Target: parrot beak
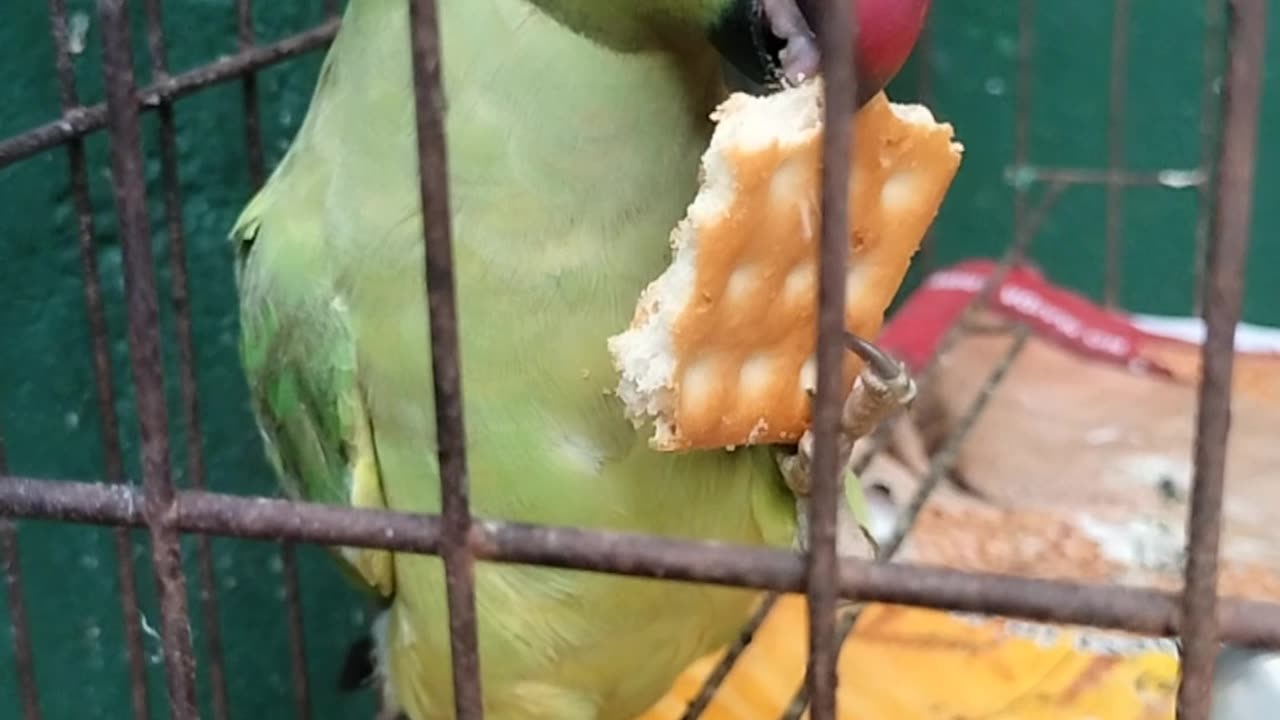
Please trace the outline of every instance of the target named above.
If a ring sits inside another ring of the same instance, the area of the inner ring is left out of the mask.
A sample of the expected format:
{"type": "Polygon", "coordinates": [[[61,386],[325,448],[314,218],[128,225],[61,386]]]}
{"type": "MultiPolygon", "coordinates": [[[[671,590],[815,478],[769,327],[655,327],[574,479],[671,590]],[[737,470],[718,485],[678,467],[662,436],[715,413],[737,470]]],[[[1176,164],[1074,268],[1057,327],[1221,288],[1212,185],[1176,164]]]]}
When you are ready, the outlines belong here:
{"type": "MultiPolygon", "coordinates": [[[[729,7],[712,31],[710,39],[729,65],[748,82],[768,90],[798,84],[820,72],[821,54],[814,29],[817,18],[816,0],[729,0],[729,7]]],[[[854,51],[856,83],[855,107],[860,107],[883,89],[896,75],[906,62],[923,30],[933,0],[840,0],[851,2],[858,31],[854,51]]]]}
{"type": "Polygon", "coordinates": [[[732,0],[731,6],[712,30],[710,40],[731,67],[752,84],[770,89],[777,89],[785,85],[795,85],[819,73],[820,52],[810,19],[812,14],[811,0],[732,0]]]}

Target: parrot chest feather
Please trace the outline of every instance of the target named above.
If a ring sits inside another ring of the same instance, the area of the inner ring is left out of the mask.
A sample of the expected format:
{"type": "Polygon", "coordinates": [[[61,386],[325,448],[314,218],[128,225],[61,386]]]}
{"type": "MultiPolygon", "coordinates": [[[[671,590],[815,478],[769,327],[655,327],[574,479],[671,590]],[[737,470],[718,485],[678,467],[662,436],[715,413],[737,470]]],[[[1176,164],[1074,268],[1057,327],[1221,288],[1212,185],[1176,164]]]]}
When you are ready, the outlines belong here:
{"type": "MultiPolygon", "coordinates": [[[[618,54],[565,30],[521,0],[453,0],[442,4],[451,216],[472,511],[480,517],[753,544],[786,544],[793,529],[792,504],[767,448],[676,454],[651,451],[611,393],[617,381],[605,340],[629,325],[637,297],[670,259],[669,233],[693,197],[719,77],[713,56],[678,57],[665,52],[618,54]]],[[[268,451],[292,493],[311,499],[416,512],[439,512],[440,496],[412,109],[403,2],[352,2],[299,136],[275,174],[238,222],[244,357],[268,451]]],[[[628,720],[660,695],[682,668],[735,637],[758,592],[546,568],[481,563],[476,569],[480,648],[487,715],[498,719],[628,720]]],[[[378,644],[381,666],[411,717],[451,717],[452,695],[444,582],[440,558],[398,553],[343,551],[362,581],[393,598],[378,644]]]]}

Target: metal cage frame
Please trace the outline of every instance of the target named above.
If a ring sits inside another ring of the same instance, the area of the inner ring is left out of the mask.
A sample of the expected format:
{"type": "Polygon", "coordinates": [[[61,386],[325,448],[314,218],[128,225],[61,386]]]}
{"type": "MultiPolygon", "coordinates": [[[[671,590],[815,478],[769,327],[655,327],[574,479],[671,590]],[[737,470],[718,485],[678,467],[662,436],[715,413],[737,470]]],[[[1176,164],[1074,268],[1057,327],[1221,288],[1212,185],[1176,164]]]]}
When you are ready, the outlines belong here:
{"type": "MultiPolygon", "coordinates": [[[[271,45],[254,44],[250,0],[237,0],[240,52],[176,75],[168,70],[159,0],[145,0],[154,82],[139,88],[134,75],[127,0],[99,0],[107,94],[105,103],[85,107],[79,102],[68,47],[66,0],[48,0],[63,109],[61,118],[0,142],[0,168],[63,145],[69,158],[105,448],[105,482],[54,481],[8,475],[0,444],[0,557],[5,573],[25,720],[40,718],[18,552],[16,518],[37,518],[115,526],[135,714],[149,718],[134,567],[126,527],[147,527],[160,599],[167,686],[174,719],[198,718],[188,598],[179,545],[180,533],[199,533],[198,564],[209,633],[214,716],[229,718],[208,536],[215,535],[282,541],[298,707],[309,708],[292,542],[372,547],[441,555],[446,566],[456,710],[462,720],[482,718],[472,564],[478,560],[534,564],[805,593],[809,602],[809,671],[788,715],[835,718],[836,658],[854,616],[837,617],[838,598],[988,613],[1182,638],[1178,718],[1206,720],[1219,641],[1280,648],[1280,605],[1219,597],[1216,590],[1226,439],[1229,431],[1234,329],[1240,319],[1244,263],[1249,240],[1266,27],[1267,0],[1208,0],[1201,137],[1206,141],[1200,179],[1201,296],[1207,331],[1199,396],[1184,590],[1178,593],[883,563],[902,541],[902,530],[876,562],[837,558],[835,549],[837,384],[841,342],[850,132],[854,96],[848,2],[824,2],[819,40],[828,82],[822,216],[815,467],[809,550],[803,553],[491,521],[470,515],[460,386],[436,8],[433,0],[410,0],[422,204],[427,213],[424,243],[443,501],[440,515],[398,513],[208,492],[202,462],[173,110],[175,100],[220,82],[242,83],[251,179],[259,186],[265,177],[254,73],[292,56],[327,47],[340,24],[332,1],[327,22],[271,45]],[[142,487],[125,482],[88,188],[84,136],[108,129],[114,198],[123,237],[129,350],[142,439],[142,487]],[[165,209],[171,241],[182,393],[193,490],[177,490],[172,479],[158,316],[159,302],[147,208],[140,117],[143,111],[159,112],[165,209]],[[1212,81],[1219,69],[1216,25],[1225,25],[1227,46],[1220,128],[1212,81]]],[[[1107,191],[1107,300],[1118,285],[1119,187],[1160,182],[1123,169],[1120,126],[1125,100],[1124,72],[1112,72],[1108,170],[1038,168],[1045,189],[1034,204],[1026,187],[1016,190],[1015,239],[997,271],[967,309],[981,307],[1024,251],[1048,209],[1074,184],[1105,184],[1107,191]]],[[[905,513],[908,528],[1023,343],[1015,342],[939,453],[905,513]]],[[[1029,168],[1029,65],[1035,0],[1021,0],[1015,162],[1029,168]]],[[[689,720],[697,717],[772,604],[772,594],[687,710],[689,720]]],[[[1116,0],[1111,57],[1122,65],[1131,0],[1116,0]]],[[[964,332],[961,322],[945,338],[935,360],[964,332]]]]}

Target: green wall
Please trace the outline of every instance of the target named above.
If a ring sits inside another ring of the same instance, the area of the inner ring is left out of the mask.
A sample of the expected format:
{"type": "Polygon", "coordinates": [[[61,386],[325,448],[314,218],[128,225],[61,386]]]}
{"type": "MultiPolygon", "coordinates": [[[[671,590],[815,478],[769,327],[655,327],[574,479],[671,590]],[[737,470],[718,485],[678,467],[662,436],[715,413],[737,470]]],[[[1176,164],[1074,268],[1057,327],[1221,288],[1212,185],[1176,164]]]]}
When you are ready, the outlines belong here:
{"type": "MultiPolygon", "coordinates": [[[[57,149],[0,171],[0,425],[16,474],[90,479],[102,475],[101,445],[65,152],[57,149]]],[[[234,294],[224,234],[249,192],[238,85],[230,83],[180,101],[177,113],[185,226],[188,234],[205,451],[212,487],[234,493],[273,493],[251,422],[235,354],[234,294]]],[[[974,255],[995,256],[1011,241],[1012,194],[1003,170],[1012,161],[1017,7],[1011,0],[937,0],[932,51],[909,66],[893,90],[897,99],[913,98],[921,59],[933,74],[935,111],[954,124],[967,147],[967,158],[937,225],[932,261],[943,264],[974,255]]],[[[26,521],[21,536],[44,716],[53,720],[130,717],[112,541],[108,530],[26,521]]],[[[1039,2],[1032,156],[1037,164],[1105,166],[1110,2],[1090,0],[1081,3],[1039,2]]],[[[1128,162],[1134,168],[1192,167],[1200,157],[1198,126],[1203,20],[1199,0],[1135,0],[1131,36],[1128,162]]],[[[271,544],[217,538],[213,543],[233,716],[288,717],[293,714],[278,553],[271,544]]],[[[1196,191],[1143,188],[1125,192],[1123,305],[1142,311],[1180,313],[1191,311],[1196,191]]],[[[368,717],[369,698],[337,696],[333,683],[346,644],[365,623],[363,608],[319,550],[299,549],[315,718],[368,717]]],[[[44,2],[8,2],[0,12],[0,138],[55,118],[59,109],[44,2]]],[[[1272,23],[1269,79],[1246,311],[1250,321],[1280,324],[1273,270],[1280,259],[1280,207],[1269,201],[1280,187],[1280,140],[1264,130],[1280,122],[1280,39],[1272,23]]],[[[1035,241],[1034,256],[1056,280],[1101,296],[1105,197],[1102,188],[1080,187],[1068,192],[1035,241]]],[[[89,139],[92,194],[129,472],[136,477],[136,421],[127,372],[120,245],[110,194],[105,135],[98,132],[89,139]]],[[[171,67],[184,70],[236,48],[232,0],[171,0],[167,4],[171,67]]],[[[269,163],[278,160],[303,114],[321,55],[312,54],[261,74],[262,118],[269,163]]],[[[317,2],[258,2],[256,26],[262,40],[276,39],[308,26],[322,17],[317,2]]],[[[76,69],[83,101],[101,101],[100,35],[91,2],[68,3],[90,21],[76,69]]],[[[161,288],[168,287],[168,258],[161,216],[156,119],[148,114],[145,128],[161,288]]],[[[10,645],[0,642],[0,718],[19,717],[10,645]]],[[[135,552],[148,623],[159,627],[145,534],[137,531],[135,552]]],[[[166,716],[159,639],[147,638],[152,698],[158,717],[166,716]]],[[[178,420],[171,311],[164,308],[173,419],[178,420]]],[[[193,609],[199,610],[192,540],[185,541],[193,609]]],[[[173,441],[178,482],[185,483],[182,431],[173,441]]],[[[208,703],[208,677],[201,668],[200,699],[208,703]]],[[[197,646],[203,648],[203,624],[193,622],[197,646]]],[[[140,52],[137,64],[145,79],[147,58],[140,52]]]]}

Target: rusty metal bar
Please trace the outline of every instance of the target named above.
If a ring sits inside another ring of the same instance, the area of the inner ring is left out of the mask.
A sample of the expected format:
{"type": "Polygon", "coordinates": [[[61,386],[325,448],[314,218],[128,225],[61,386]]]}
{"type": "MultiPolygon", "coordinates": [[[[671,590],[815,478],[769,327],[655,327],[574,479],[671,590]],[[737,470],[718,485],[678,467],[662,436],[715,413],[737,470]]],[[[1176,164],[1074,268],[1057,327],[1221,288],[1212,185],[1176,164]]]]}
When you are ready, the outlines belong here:
{"type": "Polygon", "coordinates": [[[15,663],[14,675],[21,703],[23,720],[40,720],[41,715],[30,630],[30,623],[26,604],[22,578],[17,525],[11,520],[0,515],[0,565],[3,569],[10,617],[11,637],[15,663]]]}
{"type": "Polygon", "coordinates": [[[441,553],[445,568],[455,708],[458,720],[481,720],[483,712],[475,598],[474,561],[468,539],[474,522],[470,512],[456,304],[453,271],[447,152],[445,136],[440,44],[437,10],[434,0],[409,0],[409,8],[421,206],[423,218],[426,300],[429,318],[438,457],[441,486],[443,529],[441,553]]]}
{"type": "MultiPolygon", "coordinates": [[[[1199,137],[1202,173],[1208,178],[1215,172],[1214,157],[1217,151],[1216,141],[1221,110],[1217,86],[1222,73],[1224,50],[1223,42],[1224,0],[1204,0],[1205,28],[1202,53],[1202,76],[1199,137]]],[[[1202,312],[1205,255],[1211,229],[1211,220],[1215,185],[1207,181],[1199,186],[1199,210],[1195,231],[1193,313],[1198,315],[1202,312]]]]}
{"type": "MultiPolygon", "coordinates": [[[[186,261],[187,255],[178,160],[177,135],[174,106],[166,99],[158,106],[161,155],[161,172],[170,259],[172,306],[174,310],[178,346],[184,429],[186,434],[187,471],[192,488],[206,488],[206,473],[204,461],[190,301],[190,284],[186,261]]],[[[210,537],[202,535],[196,538],[200,591],[205,638],[210,667],[209,675],[213,714],[215,720],[227,720],[230,716],[216,579],[210,537]]],[[[153,81],[160,82],[169,78],[167,51],[160,0],[146,0],[148,46],[152,62],[153,81]]]]}
{"type": "MultiPolygon", "coordinates": [[[[1036,233],[1069,186],[1063,183],[1054,183],[1047,188],[1029,213],[1025,224],[997,265],[996,269],[970,301],[955,324],[946,332],[923,369],[915,378],[918,388],[924,389],[931,380],[940,360],[964,336],[968,318],[988,304],[1009,273],[1024,257],[1036,233]]],[[[740,648],[737,643],[721,658],[708,676],[682,720],[696,720],[702,715],[718,687],[728,675],[738,658],[766,618],[766,614],[757,613],[748,620],[739,636],[740,648]],[[705,696],[705,702],[697,702],[705,696]]],[[[891,423],[900,421],[902,414],[895,414],[882,423],[873,436],[871,450],[852,469],[859,475],[888,442],[891,423]]],[[[766,601],[773,602],[777,597],[769,594],[766,601]]]]}
{"type": "MultiPolygon", "coordinates": [[[[1176,593],[1116,584],[1101,585],[944,569],[904,563],[887,564],[844,558],[839,560],[838,584],[841,598],[1002,615],[1036,621],[1086,625],[1163,636],[1177,635],[1181,624],[1180,596],[1176,593]]],[[[805,588],[807,563],[803,554],[782,550],[663,538],[644,535],[477,520],[471,530],[470,545],[477,558],[488,561],[539,565],[674,580],[800,592],[805,588]]],[[[180,530],[264,540],[281,540],[437,554],[442,547],[443,523],[441,516],[354,508],[299,501],[244,497],[185,489],[178,492],[174,523],[180,530]]],[[[95,524],[144,526],[144,494],[132,486],[0,476],[0,508],[12,516],[95,524]]],[[[1224,640],[1244,646],[1280,648],[1280,604],[1224,598],[1217,610],[1224,640]]]]}
{"type": "MultiPolygon", "coordinates": [[[[109,338],[95,244],[96,232],[90,195],[86,154],[82,137],[73,137],[67,143],[71,195],[77,218],[77,241],[83,280],[84,301],[90,334],[103,455],[107,482],[122,483],[125,477],[109,338]]],[[[117,528],[113,531],[124,636],[127,652],[132,704],[135,720],[149,720],[151,713],[140,606],[137,590],[137,573],[130,530],[117,528]]],[[[49,9],[61,103],[65,111],[79,104],[74,67],[69,50],[68,12],[64,0],[49,0],[49,9]]]]}
{"type": "Polygon", "coordinates": [[[740,657],[753,640],[755,633],[763,623],[776,605],[779,597],[776,593],[769,593],[764,598],[754,614],[744,626],[737,640],[726,649],[725,653],[714,667],[682,715],[680,720],[696,720],[702,716],[709,707],[717,691],[726,679],[740,657]]]}
{"type": "Polygon", "coordinates": [[[1118,168],[1114,169],[1039,166],[1025,164],[1010,166],[1004,173],[1015,186],[1025,186],[1033,182],[1066,183],[1076,185],[1103,185],[1121,187],[1161,187],[1173,189],[1196,188],[1203,187],[1208,181],[1202,168],[1168,168],[1151,171],[1137,171],[1118,168]]]}
{"type": "MultiPolygon", "coordinates": [[[[260,118],[260,107],[256,73],[252,70],[243,74],[241,81],[246,143],[251,183],[255,190],[261,186],[265,178],[265,159],[262,140],[260,118]]],[[[237,34],[240,52],[251,51],[255,45],[255,37],[252,19],[252,0],[236,0],[237,20],[237,34]]]]}
{"type": "MultiPolygon", "coordinates": [[[[1112,175],[1123,170],[1127,111],[1128,69],[1128,40],[1132,0],[1114,0],[1111,45],[1111,63],[1108,118],[1108,173],[1112,175]]],[[[1117,305],[1122,275],[1122,235],[1123,231],[1122,198],[1123,190],[1119,183],[1109,182],[1106,187],[1105,243],[1106,247],[1104,290],[1104,304],[1110,308],[1117,305]]]]}
{"type": "Polygon", "coordinates": [[[1025,325],[1019,325],[1014,333],[1014,340],[1009,349],[993,369],[974,399],[959,419],[955,430],[949,434],[944,444],[935,454],[921,484],[899,516],[898,524],[893,534],[880,548],[883,559],[891,559],[899,550],[935,488],[954,463],[959,452],[973,427],[1024,348],[1031,333],[1025,325]]]}
{"type": "MultiPolygon", "coordinates": [[[[1034,206],[1027,213],[1023,227],[1016,229],[1013,241],[1002,256],[993,272],[966,305],[957,321],[948,329],[915,379],[918,388],[925,388],[931,381],[940,361],[968,330],[974,314],[988,305],[1013,268],[1023,261],[1035,236],[1051,211],[1071,186],[1066,183],[1054,182],[1045,189],[1034,206]]],[[[901,411],[891,416],[878,427],[873,435],[871,447],[863,457],[861,463],[855,463],[853,469],[855,473],[861,473],[878,453],[883,450],[891,435],[891,424],[899,421],[902,416],[901,411]]]]}
{"type": "Polygon", "coordinates": [[[917,386],[923,386],[932,381],[940,361],[956,344],[966,331],[969,321],[976,313],[989,304],[1014,268],[1024,260],[1039,229],[1070,186],[1064,183],[1053,183],[1045,190],[1037,202],[1025,215],[1022,226],[1015,228],[1015,237],[993,272],[970,300],[956,322],[947,330],[930,360],[916,377],[917,386]]]}
{"type": "MultiPolygon", "coordinates": [[[[1017,59],[1018,68],[1015,87],[1014,152],[1014,167],[1021,169],[1030,165],[1030,129],[1032,114],[1034,81],[1033,64],[1036,37],[1035,28],[1036,0],[1019,0],[1018,42],[1017,59]]],[[[1025,223],[1027,210],[1027,189],[1023,183],[1014,183],[1014,234],[1018,234],[1025,223]]]]}
{"type": "Polygon", "coordinates": [[[291,658],[291,681],[294,699],[296,717],[300,720],[308,720],[312,715],[312,706],[309,682],[309,665],[306,658],[305,632],[302,612],[300,578],[297,566],[296,551],[294,543],[286,541],[280,544],[282,582],[283,584],[289,647],[291,658]]]}
{"type": "MultiPolygon", "coordinates": [[[[1015,238],[992,274],[970,300],[952,327],[948,329],[917,378],[917,387],[924,388],[931,382],[942,358],[955,346],[966,333],[969,319],[988,304],[1013,268],[1022,260],[1039,228],[1070,185],[1056,181],[1047,188],[1026,215],[1024,224],[1015,230],[1015,238]]],[[[941,477],[949,468],[958,450],[997,387],[1020,352],[1026,339],[1025,328],[1020,328],[1015,344],[998,365],[963,415],[955,431],[949,436],[945,445],[934,456],[920,488],[898,518],[895,534],[881,547],[879,561],[891,559],[912,529],[919,513],[941,477]]],[[[872,448],[854,468],[855,473],[861,474],[887,442],[890,435],[890,423],[900,421],[902,414],[891,417],[877,429],[872,448]]],[[[796,720],[801,717],[808,704],[806,688],[800,687],[783,714],[783,720],[796,720]]],[[[843,645],[861,612],[859,607],[844,613],[837,625],[838,645],[843,645]]],[[[761,618],[749,631],[754,632],[765,618],[761,618]]]]}
{"type": "MultiPolygon", "coordinates": [[[[0,515],[0,566],[3,570],[9,609],[12,644],[15,664],[14,675],[18,688],[23,720],[40,720],[41,715],[29,621],[22,577],[18,529],[16,523],[5,515],[0,515]]],[[[8,473],[6,452],[3,437],[0,435],[0,475],[8,473]]]]}
{"type": "Polygon", "coordinates": [[[835,720],[838,648],[835,635],[838,593],[836,588],[838,506],[843,497],[838,452],[838,436],[843,394],[846,273],[849,244],[850,212],[848,196],[851,179],[852,123],[857,93],[853,46],[857,31],[855,14],[846,0],[827,0],[818,4],[817,31],[825,100],[820,225],[816,366],[817,386],[812,411],[813,454],[807,511],[808,533],[805,588],[808,601],[809,654],[806,677],[813,703],[812,720],[835,720]]]}
{"type": "MultiPolygon", "coordinates": [[[[305,637],[301,603],[301,579],[297,566],[296,549],[285,541],[279,548],[292,672],[291,679],[297,718],[307,720],[312,716],[311,707],[308,663],[305,651],[305,637]]],[[[245,143],[250,184],[253,191],[261,188],[267,176],[265,155],[262,137],[260,103],[256,72],[250,69],[241,77],[245,143]]],[[[253,23],[253,11],[252,0],[236,0],[237,37],[240,53],[252,52],[256,44],[253,23]]]]}
{"type": "Polygon", "coordinates": [[[125,0],[99,0],[103,39],[113,187],[123,243],[128,319],[128,337],[141,433],[145,515],[152,539],[153,563],[159,588],[168,686],[173,716],[179,720],[194,720],[198,717],[195,693],[195,669],[178,531],[174,522],[176,510],[169,455],[168,416],[164,387],[157,291],[155,282],[144,174],[140,117],[136,102],[127,6],[125,0]]]}
{"type": "Polygon", "coordinates": [[[1189,514],[1185,589],[1182,605],[1183,618],[1182,673],[1177,706],[1180,720],[1208,720],[1212,705],[1213,679],[1218,650],[1217,579],[1226,456],[1230,422],[1235,328],[1240,322],[1246,259],[1250,239],[1263,72],[1266,55],[1266,0],[1232,0],[1228,7],[1230,45],[1224,95],[1223,133],[1219,142],[1218,182],[1211,236],[1205,259],[1205,339],[1202,351],[1203,373],[1199,394],[1191,506],[1189,514]]]}
{"type": "MultiPolygon", "coordinates": [[[[186,72],[171,76],[167,81],[152,83],[135,93],[134,102],[142,110],[158,107],[163,100],[172,101],[201,89],[231,80],[303,53],[324,49],[336,34],[340,21],[336,16],[313,28],[274,43],[224,57],[186,72]]],[[[65,108],[62,117],[0,142],[0,169],[45,150],[107,126],[108,111],[105,102],[89,106],[75,105],[65,108]]]]}
{"type": "MultiPolygon", "coordinates": [[[[945,474],[951,469],[961,448],[1010,369],[1023,350],[1030,334],[1027,326],[1019,325],[1014,333],[1014,340],[1010,347],[996,364],[973,399],[962,414],[943,445],[933,456],[916,491],[898,515],[893,534],[878,549],[877,562],[887,562],[894,557],[913,528],[921,511],[945,474]]],[[[837,631],[837,644],[842,648],[865,605],[859,605],[842,614],[837,631]]],[[[802,687],[797,689],[792,701],[782,716],[782,720],[800,720],[808,704],[808,695],[802,687]]]]}

